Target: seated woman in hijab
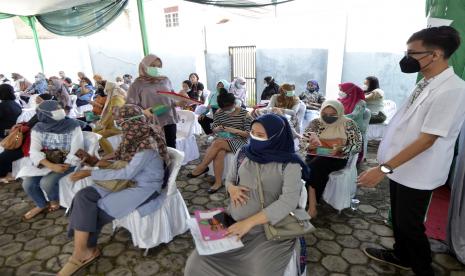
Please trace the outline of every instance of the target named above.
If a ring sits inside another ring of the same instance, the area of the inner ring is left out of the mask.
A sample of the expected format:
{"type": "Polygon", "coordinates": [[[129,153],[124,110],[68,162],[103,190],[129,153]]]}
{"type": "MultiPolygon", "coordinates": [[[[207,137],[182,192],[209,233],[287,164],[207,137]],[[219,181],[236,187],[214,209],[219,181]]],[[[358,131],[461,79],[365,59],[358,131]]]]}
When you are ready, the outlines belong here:
{"type": "Polygon", "coordinates": [[[307,155],[306,161],[312,172],[310,178],[306,183],[308,188],[309,198],[308,213],[313,219],[317,214],[317,204],[320,200],[326,186],[330,173],[341,169],[345,167],[350,156],[357,153],[361,150],[362,143],[361,134],[358,127],[354,121],[345,117],[343,105],[339,101],[327,100],[322,105],[320,118],[314,119],[304,133],[301,145],[306,151],[307,155]]]}
{"type": "MultiPolygon", "coordinates": [[[[69,260],[57,275],[64,276],[71,275],[80,269],[96,260],[100,255],[97,245],[98,236],[103,226],[115,219],[122,218],[137,209],[142,217],[150,213],[154,209],[138,208],[145,203],[156,198],[161,192],[165,174],[164,168],[169,162],[167,148],[162,135],[149,124],[141,108],[135,105],[123,105],[115,115],[116,123],[121,126],[123,134],[123,140],[115,154],[116,160],[128,162],[126,166],[120,169],[81,170],[71,175],[71,180],[76,181],[89,176],[94,182],[118,179],[123,180],[131,180],[134,184],[122,190],[113,192],[97,184],[82,189],[75,195],[70,212],[69,230],[68,235],[74,237],[74,248],[73,253],[69,260]]],[[[109,165],[109,161],[100,161],[97,165],[104,168],[109,165]]]]}
{"type": "Polygon", "coordinates": [[[33,84],[24,91],[24,93],[28,95],[37,94],[41,94],[46,92],[48,86],[47,83],[45,75],[43,73],[39,73],[35,76],[35,80],[33,84]]]}
{"type": "Polygon", "coordinates": [[[319,111],[323,102],[325,101],[325,97],[321,94],[319,92],[319,85],[317,81],[315,80],[311,80],[307,82],[307,86],[305,91],[301,93],[302,94],[298,97],[305,103],[307,111],[308,110],[314,110],[319,111]]]}
{"type": "Polygon", "coordinates": [[[343,83],[338,86],[340,90],[338,99],[343,105],[344,109],[344,113],[346,117],[351,119],[356,122],[357,126],[358,126],[362,133],[366,130],[366,126],[364,126],[363,118],[364,112],[366,108],[365,95],[364,91],[356,85],[352,83],[343,83]]]}
{"type": "Polygon", "coordinates": [[[244,109],[246,106],[246,99],[247,95],[246,86],[246,82],[245,78],[241,77],[238,77],[232,81],[230,85],[229,92],[231,93],[240,101],[239,106],[242,106],[244,109]]]}
{"type": "Polygon", "coordinates": [[[72,106],[71,105],[71,100],[69,96],[69,93],[63,81],[57,77],[51,77],[49,83],[48,89],[48,93],[52,95],[65,110],[66,111],[67,111],[71,110],[72,106]]]}
{"type": "Polygon", "coordinates": [[[283,275],[295,249],[298,252],[300,246],[295,239],[291,239],[276,241],[267,240],[264,230],[263,224],[269,223],[273,225],[285,218],[288,214],[296,209],[299,200],[302,187],[301,178],[307,178],[309,174],[308,167],[294,150],[294,143],[290,126],[287,120],[281,116],[273,114],[267,114],[255,120],[252,124],[249,143],[236,154],[234,164],[241,164],[231,166],[226,182],[226,187],[230,197],[228,211],[235,222],[227,229],[228,235],[234,235],[242,240],[244,247],[221,253],[205,256],[200,256],[197,251],[193,252],[187,261],[184,274],[188,276],[221,275],[240,275],[245,276],[268,275],[283,275]],[[262,210],[258,189],[258,178],[259,174],[263,188],[265,205],[262,210]]]}
{"type": "Polygon", "coordinates": [[[249,136],[250,126],[252,119],[247,111],[240,107],[236,107],[235,103],[236,99],[234,95],[223,89],[218,96],[218,104],[220,108],[214,115],[212,127],[218,138],[210,145],[202,161],[192,172],[188,174],[188,178],[195,178],[209,171],[208,165],[213,161],[215,179],[215,183],[207,192],[211,194],[217,192],[222,186],[222,181],[224,166],[224,158],[228,152],[236,153],[238,149],[245,145],[249,136]]]}
{"type": "MultiPolygon", "coordinates": [[[[0,183],[7,183],[15,179],[11,176],[12,166],[13,162],[20,159],[24,156],[29,156],[30,140],[30,131],[35,125],[38,121],[36,113],[28,122],[20,122],[11,128],[20,127],[24,137],[22,146],[18,149],[10,150],[5,149],[4,151],[0,153],[0,183]]],[[[37,106],[45,100],[52,100],[52,95],[45,93],[39,95],[36,99],[37,106]]]]}
{"type": "Polygon", "coordinates": [[[14,90],[12,86],[8,84],[1,84],[0,87],[0,138],[3,138],[7,136],[7,133],[10,128],[15,125],[17,118],[21,115],[22,109],[20,105],[16,101],[16,97],[14,93],[14,90]]]}
{"type": "Polygon", "coordinates": [[[110,142],[106,138],[116,135],[121,134],[121,130],[116,127],[114,123],[113,111],[125,104],[125,91],[116,84],[111,82],[106,82],[105,89],[106,97],[106,101],[103,107],[101,114],[101,118],[98,122],[97,120],[96,127],[92,130],[96,133],[102,135],[102,137],[99,142],[106,155],[107,154],[113,153],[113,148],[110,142]]]}
{"type": "Polygon", "coordinates": [[[75,155],[78,149],[84,148],[83,134],[81,130],[80,123],[76,120],[67,118],[64,110],[57,101],[50,100],[42,102],[38,107],[37,112],[37,118],[39,122],[32,128],[31,135],[30,157],[34,166],[40,167],[44,167],[50,171],[47,175],[32,176],[23,178],[22,186],[26,193],[34,202],[36,207],[31,210],[24,215],[24,220],[29,220],[45,210],[47,206],[47,200],[44,194],[45,191],[49,202],[48,211],[54,211],[59,209],[59,198],[58,183],[61,178],[74,169],[80,162],[75,155]]]}

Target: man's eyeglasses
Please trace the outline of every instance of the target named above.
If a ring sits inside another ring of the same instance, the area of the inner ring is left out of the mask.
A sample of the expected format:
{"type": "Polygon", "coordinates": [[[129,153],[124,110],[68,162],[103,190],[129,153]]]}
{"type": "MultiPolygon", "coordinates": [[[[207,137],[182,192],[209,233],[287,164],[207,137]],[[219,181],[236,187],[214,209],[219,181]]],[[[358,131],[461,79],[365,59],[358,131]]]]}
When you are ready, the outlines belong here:
{"type": "Polygon", "coordinates": [[[430,54],[434,52],[432,51],[416,51],[418,52],[412,51],[405,51],[404,54],[406,57],[413,55],[424,54],[430,54]]]}

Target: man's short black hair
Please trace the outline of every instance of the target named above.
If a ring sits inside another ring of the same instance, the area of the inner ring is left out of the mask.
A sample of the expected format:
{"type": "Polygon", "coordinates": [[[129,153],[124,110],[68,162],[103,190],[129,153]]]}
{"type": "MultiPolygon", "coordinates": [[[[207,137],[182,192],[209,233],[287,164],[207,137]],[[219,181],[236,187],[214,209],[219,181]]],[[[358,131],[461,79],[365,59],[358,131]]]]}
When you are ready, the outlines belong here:
{"type": "Polygon", "coordinates": [[[434,27],[423,29],[415,33],[408,39],[407,43],[420,40],[425,47],[430,48],[438,48],[444,51],[444,58],[447,59],[457,50],[460,45],[460,36],[458,32],[453,27],[447,26],[441,26],[439,27],[434,27]]]}
{"type": "Polygon", "coordinates": [[[72,82],[71,78],[67,77],[65,79],[64,77],[64,82],[69,83],[67,84],[72,84],[72,82]]]}

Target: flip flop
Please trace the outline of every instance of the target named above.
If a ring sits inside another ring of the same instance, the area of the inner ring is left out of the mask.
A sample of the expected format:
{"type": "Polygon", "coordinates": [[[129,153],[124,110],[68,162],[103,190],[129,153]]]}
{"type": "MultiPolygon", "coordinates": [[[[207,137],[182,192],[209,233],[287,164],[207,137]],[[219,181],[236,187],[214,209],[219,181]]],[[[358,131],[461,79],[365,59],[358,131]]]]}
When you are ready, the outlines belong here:
{"type": "Polygon", "coordinates": [[[50,204],[47,209],[48,212],[52,212],[56,211],[60,209],[60,204],[58,203],[50,203],[50,204]]]}
{"type": "Polygon", "coordinates": [[[100,250],[96,249],[92,257],[82,262],[75,258],[71,256],[68,261],[58,273],[57,275],[60,276],[70,276],[75,274],[95,261],[100,255],[100,250]]]}
{"type": "Polygon", "coordinates": [[[46,210],[47,209],[43,208],[37,211],[32,211],[37,208],[33,208],[35,209],[32,209],[25,214],[23,215],[22,219],[23,221],[27,221],[35,217],[46,210]]]}

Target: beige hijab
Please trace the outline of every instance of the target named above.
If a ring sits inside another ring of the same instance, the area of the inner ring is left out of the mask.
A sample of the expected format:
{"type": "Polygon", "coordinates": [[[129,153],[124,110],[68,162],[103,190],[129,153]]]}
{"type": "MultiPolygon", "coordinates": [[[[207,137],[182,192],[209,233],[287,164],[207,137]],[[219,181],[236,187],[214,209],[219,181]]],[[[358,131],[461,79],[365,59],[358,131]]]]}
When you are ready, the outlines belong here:
{"type": "Polygon", "coordinates": [[[326,100],[322,105],[320,113],[320,119],[319,117],[320,122],[324,129],[319,136],[320,139],[328,139],[326,140],[335,139],[343,139],[345,143],[347,141],[346,128],[346,122],[350,120],[344,116],[344,106],[339,101],[335,100],[326,100]],[[327,124],[322,118],[323,111],[326,107],[330,107],[334,108],[337,112],[338,120],[331,124],[327,124]]]}
{"type": "Polygon", "coordinates": [[[159,60],[161,65],[163,64],[161,59],[157,56],[153,54],[149,54],[142,59],[139,65],[139,75],[138,79],[140,79],[146,82],[152,83],[156,83],[162,81],[163,81],[168,77],[164,76],[161,76],[153,77],[147,74],[147,67],[150,67],[151,64],[157,60],[159,60]]]}

